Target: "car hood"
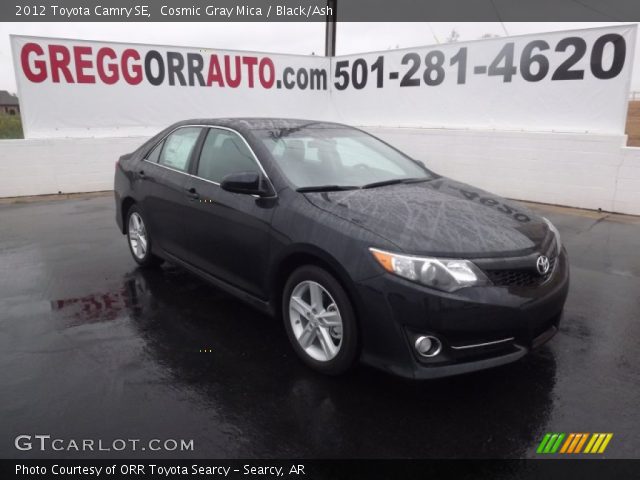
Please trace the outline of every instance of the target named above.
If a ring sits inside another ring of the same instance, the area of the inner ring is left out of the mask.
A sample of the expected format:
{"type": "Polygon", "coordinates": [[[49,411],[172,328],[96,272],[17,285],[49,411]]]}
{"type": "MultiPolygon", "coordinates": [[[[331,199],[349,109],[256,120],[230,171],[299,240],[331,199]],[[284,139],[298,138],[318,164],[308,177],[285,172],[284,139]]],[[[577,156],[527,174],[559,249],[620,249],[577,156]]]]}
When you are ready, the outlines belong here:
{"type": "Polygon", "coordinates": [[[541,218],[526,208],[471,186],[442,177],[425,182],[394,185],[358,190],[304,193],[305,197],[314,205],[339,217],[361,226],[394,244],[405,253],[471,258],[525,255],[541,249],[549,232],[549,228],[541,218]]]}

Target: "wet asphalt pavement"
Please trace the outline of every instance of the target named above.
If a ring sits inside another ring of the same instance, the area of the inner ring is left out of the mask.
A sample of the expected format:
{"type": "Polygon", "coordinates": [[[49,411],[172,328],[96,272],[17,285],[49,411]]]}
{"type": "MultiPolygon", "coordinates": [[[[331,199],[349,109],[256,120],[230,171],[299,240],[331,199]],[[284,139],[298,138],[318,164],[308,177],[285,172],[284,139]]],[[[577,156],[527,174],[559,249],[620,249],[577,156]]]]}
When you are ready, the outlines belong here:
{"type": "Polygon", "coordinates": [[[291,351],[280,323],[257,312],[180,269],[168,265],[154,272],[137,269],[115,224],[111,195],[76,199],[0,205],[0,454],[1,458],[86,457],[312,458],[363,457],[535,457],[536,446],[546,432],[612,432],[614,436],[603,457],[640,459],[640,219],[537,206],[558,226],[570,254],[572,284],[559,334],[548,344],[515,364],[458,377],[413,383],[362,366],[343,378],[326,378],[305,368],[291,351]],[[17,451],[13,440],[19,434],[47,434],[60,439],[103,439],[108,445],[114,439],[194,439],[194,452],[131,452],[17,451]]]}

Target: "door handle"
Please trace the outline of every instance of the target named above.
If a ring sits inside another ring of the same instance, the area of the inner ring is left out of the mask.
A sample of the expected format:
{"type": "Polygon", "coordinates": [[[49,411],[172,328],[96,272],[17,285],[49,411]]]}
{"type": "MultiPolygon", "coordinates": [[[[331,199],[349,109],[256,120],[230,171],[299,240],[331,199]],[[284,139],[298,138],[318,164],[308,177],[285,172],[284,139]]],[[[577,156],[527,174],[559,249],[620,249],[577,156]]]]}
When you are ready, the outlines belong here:
{"type": "Polygon", "coordinates": [[[144,170],[141,170],[137,173],[139,173],[140,178],[146,178],[146,176],[144,170]]]}
{"type": "Polygon", "coordinates": [[[186,189],[187,193],[187,196],[192,199],[199,199],[200,197],[200,196],[197,191],[196,188],[192,187],[186,189]]]}

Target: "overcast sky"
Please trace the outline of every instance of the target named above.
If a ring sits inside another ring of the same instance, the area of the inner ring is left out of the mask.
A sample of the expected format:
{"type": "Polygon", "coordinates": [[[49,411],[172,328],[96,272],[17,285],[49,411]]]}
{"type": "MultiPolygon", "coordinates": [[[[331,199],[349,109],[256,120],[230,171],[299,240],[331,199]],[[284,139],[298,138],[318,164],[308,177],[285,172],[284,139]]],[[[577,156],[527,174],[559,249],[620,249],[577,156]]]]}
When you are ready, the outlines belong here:
{"type": "MultiPolygon", "coordinates": [[[[0,90],[17,92],[9,39],[9,34],[13,34],[169,45],[302,54],[324,55],[324,22],[298,23],[232,23],[212,22],[208,23],[0,23],[0,90]]],[[[454,28],[459,34],[459,41],[475,40],[488,33],[503,36],[611,25],[616,23],[555,22],[535,23],[491,23],[447,22],[443,23],[339,23],[337,30],[337,54],[345,54],[444,43],[454,28]]],[[[640,90],[640,48],[635,48],[634,70],[631,90],[640,90]]]]}

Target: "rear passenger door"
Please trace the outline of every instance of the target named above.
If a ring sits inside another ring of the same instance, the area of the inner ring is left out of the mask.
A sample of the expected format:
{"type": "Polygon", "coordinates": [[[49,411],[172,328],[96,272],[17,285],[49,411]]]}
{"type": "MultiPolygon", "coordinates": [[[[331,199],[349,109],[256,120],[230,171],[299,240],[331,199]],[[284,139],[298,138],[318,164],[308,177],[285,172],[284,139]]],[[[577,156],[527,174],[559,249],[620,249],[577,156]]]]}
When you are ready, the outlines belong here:
{"type": "Polygon", "coordinates": [[[270,224],[275,201],[244,194],[233,193],[222,190],[220,184],[224,177],[232,173],[262,171],[253,153],[243,138],[236,131],[220,128],[209,128],[202,142],[201,152],[187,183],[187,188],[194,197],[191,201],[191,213],[185,217],[191,254],[191,262],[201,269],[258,297],[266,298],[264,281],[269,249],[270,224]]]}
{"type": "Polygon", "coordinates": [[[139,174],[144,184],[144,191],[143,209],[149,223],[150,233],[153,242],[162,249],[171,254],[182,259],[186,258],[188,254],[187,238],[184,231],[184,217],[188,212],[189,203],[186,196],[186,183],[189,176],[189,170],[199,136],[204,130],[200,127],[190,127],[186,126],[177,129],[169,135],[153,149],[142,163],[139,174]]]}

